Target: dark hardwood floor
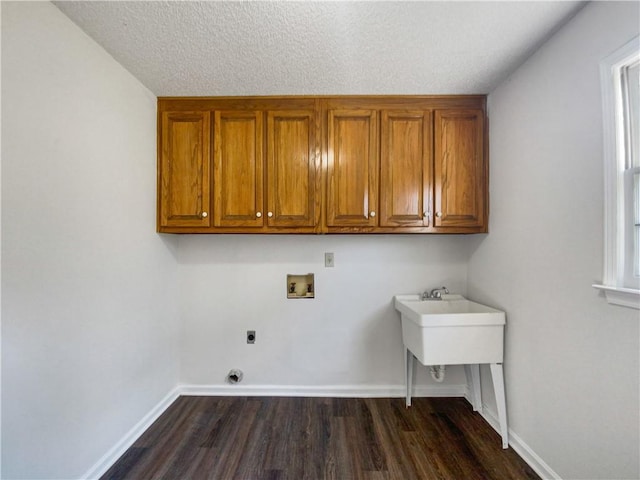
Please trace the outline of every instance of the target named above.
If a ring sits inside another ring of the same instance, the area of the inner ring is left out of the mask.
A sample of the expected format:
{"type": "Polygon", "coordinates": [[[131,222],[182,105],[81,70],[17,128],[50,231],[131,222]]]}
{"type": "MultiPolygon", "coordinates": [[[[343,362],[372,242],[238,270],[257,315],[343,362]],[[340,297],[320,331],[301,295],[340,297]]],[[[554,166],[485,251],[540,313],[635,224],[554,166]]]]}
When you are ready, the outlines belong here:
{"type": "Polygon", "coordinates": [[[290,479],[294,480],[349,479],[479,479],[539,479],[532,469],[511,449],[503,450],[499,436],[465,400],[460,398],[414,398],[412,408],[406,409],[402,398],[378,399],[251,397],[179,397],[167,410],[135,443],[101,479],[290,479]]]}

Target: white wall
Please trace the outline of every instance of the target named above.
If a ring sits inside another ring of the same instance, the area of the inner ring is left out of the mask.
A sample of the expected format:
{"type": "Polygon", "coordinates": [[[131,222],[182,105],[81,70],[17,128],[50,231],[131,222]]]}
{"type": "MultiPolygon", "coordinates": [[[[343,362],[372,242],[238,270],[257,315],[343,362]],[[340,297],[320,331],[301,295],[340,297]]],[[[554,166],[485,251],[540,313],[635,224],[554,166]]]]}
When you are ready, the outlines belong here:
{"type": "MultiPolygon", "coordinates": [[[[491,177],[491,214],[490,233],[486,238],[476,237],[476,249],[469,262],[468,291],[471,298],[503,308],[508,314],[505,361],[508,410],[511,427],[562,479],[639,478],[639,378],[639,311],[610,305],[590,284],[601,282],[603,263],[603,208],[602,117],[598,62],[638,33],[639,3],[591,3],[489,96],[491,177]]],[[[491,409],[495,410],[490,387],[485,393],[491,409]]],[[[490,386],[488,371],[483,371],[484,387],[490,386]]]]}
{"type": "MultiPolygon", "coordinates": [[[[415,292],[445,284],[453,291],[465,293],[469,237],[459,236],[358,235],[321,236],[305,235],[267,236],[233,235],[229,236],[182,236],[179,245],[180,256],[181,316],[184,323],[181,381],[188,384],[223,385],[230,368],[241,368],[245,374],[243,385],[291,386],[300,388],[318,386],[338,386],[346,389],[401,390],[403,383],[403,353],[399,318],[391,303],[394,294],[415,292]],[[304,274],[315,273],[316,299],[286,299],[286,274],[304,274]],[[324,268],[324,252],[335,253],[335,268],[324,268]],[[255,345],[246,345],[246,332],[249,328],[258,332],[255,345]]],[[[460,367],[452,367],[444,386],[465,384],[464,374],[460,367]]],[[[432,382],[424,367],[418,369],[417,384],[429,386],[432,382]]]]}
{"type": "Polygon", "coordinates": [[[155,235],[155,97],[49,2],[2,3],[2,478],[76,478],[86,471],[178,383],[177,263],[175,239],[155,235]]]}

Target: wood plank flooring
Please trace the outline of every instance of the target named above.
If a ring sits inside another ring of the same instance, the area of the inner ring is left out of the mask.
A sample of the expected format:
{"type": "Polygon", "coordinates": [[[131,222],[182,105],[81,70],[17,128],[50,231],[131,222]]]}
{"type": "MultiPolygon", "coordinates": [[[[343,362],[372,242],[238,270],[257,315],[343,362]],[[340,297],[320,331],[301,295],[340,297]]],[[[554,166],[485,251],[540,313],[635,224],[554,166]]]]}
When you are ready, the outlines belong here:
{"type": "Polygon", "coordinates": [[[135,443],[101,479],[172,479],[317,480],[326,479],[349,480],[475,479],[479,480],[540,479],[512,449],[502,450],[500,436],[462,398],[414,398],[411,409],[405,409],[404,399],[354,398],[216,397],[179,397],[167,410],[135,443]]]}

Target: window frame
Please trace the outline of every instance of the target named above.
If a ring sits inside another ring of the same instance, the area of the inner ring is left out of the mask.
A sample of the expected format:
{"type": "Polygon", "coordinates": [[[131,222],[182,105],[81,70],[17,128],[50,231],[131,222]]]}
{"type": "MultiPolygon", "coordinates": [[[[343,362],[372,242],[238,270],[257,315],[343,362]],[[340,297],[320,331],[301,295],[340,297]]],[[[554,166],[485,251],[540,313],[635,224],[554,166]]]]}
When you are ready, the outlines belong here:
{"type": "MultiPolygon", "coordinates": [[[[624,132],[624,115],[620,108],[622,104],[621,70],[636,61],[640,56],[640,35],[631,40],[604,59],[600,64],[603,112],[604,180],[604,268],[602,284],[596,284],[592,286],[603,291],[609,303],[633,308],[640,309],[640,287],[625,285],[625,235],[624,226],[625,216],[629,214],[629,198],[625,199],[625,188],[624,181],[627,168],[624,156],[626,138],[624,132]]],[[[628,263],[634,261],[626,255],[628,263]]]]}

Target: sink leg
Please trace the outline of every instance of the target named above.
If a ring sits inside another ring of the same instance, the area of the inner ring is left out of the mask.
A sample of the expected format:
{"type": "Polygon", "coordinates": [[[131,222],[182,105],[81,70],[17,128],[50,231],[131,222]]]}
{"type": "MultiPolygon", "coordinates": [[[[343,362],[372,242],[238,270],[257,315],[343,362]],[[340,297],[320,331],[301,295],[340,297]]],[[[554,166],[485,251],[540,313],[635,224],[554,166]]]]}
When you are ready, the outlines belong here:
{"type": "Polygon", "coordinates": [[[500,425],[500,430],[502,438],[502,445],[504,449],[508,448],[508,431],[507,420],[506,405],[504,381],[503,370],[502,364],[495,363],[490,365],[493,383],[497,406],[500,425]]]}
{"type": "Polygon", "coordinates": [[[414,357],[409,349],[405,348],[405,374],[406,396],[406,407],[410,407],[411,405],[412,384],[413,380],[414,364],[414,357]]]}
{"type": "Polygon", "coordinates": [[[465,364],[465,372],[470,391],[471,403],[474,411],[482,411],[482,395],[480,383],[480,375],[479,371],[480,367],[479,364],[465,364]]]}

